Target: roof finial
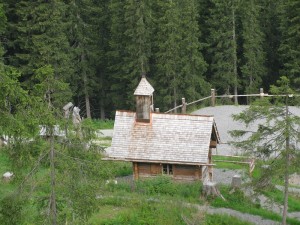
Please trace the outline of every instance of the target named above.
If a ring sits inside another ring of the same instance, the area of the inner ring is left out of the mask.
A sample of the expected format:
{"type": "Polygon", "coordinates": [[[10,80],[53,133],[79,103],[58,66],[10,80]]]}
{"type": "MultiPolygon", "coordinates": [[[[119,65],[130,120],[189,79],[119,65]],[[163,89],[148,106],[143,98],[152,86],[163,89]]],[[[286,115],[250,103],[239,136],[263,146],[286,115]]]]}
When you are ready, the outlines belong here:
{"type": "Polygon", "coordinates": [[[144,72],[141,73],[142,77],[142,78],[146,78],[146,73],[144,72]]]}

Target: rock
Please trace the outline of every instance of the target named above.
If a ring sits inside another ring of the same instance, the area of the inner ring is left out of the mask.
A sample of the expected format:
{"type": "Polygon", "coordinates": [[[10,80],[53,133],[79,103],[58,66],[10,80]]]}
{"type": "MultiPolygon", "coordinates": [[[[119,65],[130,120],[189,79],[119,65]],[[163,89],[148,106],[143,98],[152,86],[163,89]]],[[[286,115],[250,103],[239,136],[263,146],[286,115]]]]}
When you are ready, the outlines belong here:
{"type": "Polygon", "coordinates": [[[295,173],[291,175],[290,174],[289,182],[290,184],[300,186],[300,175],[296,173],[295,173]]]}
{"type": "Polygon", "coordinates": [[[2,177],[4,181],[8,181],[7,182],[11,180],[13,176],[13,173],[11,172],[5,172],[2,177]]]}

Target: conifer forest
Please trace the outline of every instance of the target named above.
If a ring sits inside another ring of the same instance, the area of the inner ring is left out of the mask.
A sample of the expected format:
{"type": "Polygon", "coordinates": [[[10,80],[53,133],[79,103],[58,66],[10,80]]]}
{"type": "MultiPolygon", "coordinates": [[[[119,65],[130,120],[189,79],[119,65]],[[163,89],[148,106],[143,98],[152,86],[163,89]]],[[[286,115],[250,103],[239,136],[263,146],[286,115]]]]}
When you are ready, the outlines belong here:
{"type": "MultiPolygon", "coordinates": [[[[3,76],[9,75],[15,77],[14,81],[22,90],[30,95],[43,94],[46,99],[47,95],[37,88],[44,82],[48,83],[53,105],[60,108],[70,100],[81,108],[81,114],[88,118],[113,118],[115,109],[134,109],[133,92],[144,72],[155,89],[155,105],[163,111],[179,105],[183,96],[189,102],[209,95],[212,87],[219,95],[228,94],[245,94],[258,93],[262,86],[267,93],[270,86],[281,76],[287,76],[291,81],[293,87],[299,87],[300,73],[300,1],[296,0],[166,0],[105,0],[1,0],[0,10],[1,70],[1,82],[5,82],[3,76]],[[53,78],[44,78],[51,73],[53,78]]],[[[242,101],[238,104],[246,104],[242,101]]]]}
{"type": "MultiPolygon", "coordinates": [[[[133,171],[131,162],[108,161],[105,149],[111,145],[112,136],[106,136],[101,132],[114,127],[115,110],[135,110],[134,91],[144,74],[154,89],[154,107],[163,112],[181,105],[183,96],[187,103],[212,96],[224,97],[217,100],[216,104],[233,105],[246,105],[254,102],[254,98],[237,98],[237,95],[259,94],[262,87],[264,92],[279,95],[279,100],[259,98],[263,105],[256,105],[253,110],[236,118],[246,124],[266,116],[268,124],[257,128],[258,132],[252,132],[255,139],[245,142],[253,149],[257,148],[267,155],[272,144],[259,149],[256,141],[271,135],[277,142],[283,157],[269,162],[269,158],[257,157],[258,165],[253,173],[253,181],[259,180],[264,172],[278,177],[278,182],[268,178],[266,184],[285,185],[283,223],[300,225],[300,197],[288,192],[289,176],[294,172],[299,178],[299,145],[300,117],[289,113],[288,107],[299,105],[299,98],[291,98],[300,92],[300,0],[0,0],[0,172],[3,176],[0,181],[0,224],[18,225],[23,224],[152,224],[163,225],[206,224],[249,224],[237,218],[219,214],[213,216],[202,212],[202,206],[209,204],[214,207],[228,208],[274,221],[282,221],[279,212],[269,211],[250,199],[240,190],[231,191],[227,185],[219,187],[227,201],[217,198],[199,198],[202,185],[198,182],[189,184],[173,183],[170,177],[160,176],[152,180],[127,182],[133,171]],[[267,169],[275,168],[271,174],[267,169]]],[[[229,159],[220,157],[217,169],[224,172],[224,168],[248,171],[248,164],[243,161],[238,165],[228,165],[229,159]]],[[[263,193],[269,198],[282,205],[282,191],[272,188],[263,193]]],[[[236,136],[246,132],[237,130],[236,136]]],[[[300,194],[300,186],[293,186],[300,194]]]]}

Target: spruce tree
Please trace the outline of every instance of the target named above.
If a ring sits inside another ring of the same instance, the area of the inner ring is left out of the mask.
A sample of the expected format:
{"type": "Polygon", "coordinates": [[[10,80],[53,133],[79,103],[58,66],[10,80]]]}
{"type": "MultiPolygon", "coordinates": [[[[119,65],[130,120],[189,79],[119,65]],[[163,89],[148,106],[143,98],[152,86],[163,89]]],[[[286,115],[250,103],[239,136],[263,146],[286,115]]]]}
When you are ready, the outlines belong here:
{"type": "Polygon", "coordinates": [[[64,2],[56,0],[48,1],[37,0],[35,1],[20,1],[16,3],[14,11],[17,19],[11,21],[9,28],[17,33],[17,34],[11,41],[10,45],[15,46],[15,50],[11,52],[9,56],[16,63],[12,64],[21,70],[22,74],[22,80],[26,83],[28,88],[31,89],[35,82],[34,71],[47,65],[53,66],[54,71],[56,78],[62,81],[70,80],[73,69],[73,67],[70,62],[71,58],[69,43],[66,34],[66,27],[67,29],[65,18],[66,6],[64,2]]]}
{"type": "Polygon", "coordinates": [[[126,56],[126,52],[124,46],[126,46],[126,38],[124,34],[126,30],[125,20],[124,16],[124,12],[125,2],[120,0],[111,0],[108,6],[110,18],[109,25],[109,47],[106,53],[108,60],[108,68],[110,76],[108,78],[110,85],[110,90],[108,94],[108,98],[110,99],[111,103],[115,109],[124,109],[128,108],[127,103],[127,96],[123,93],[127,90],[128,82],[131,82],[126,79],[126,74],[123,69],[124,61],[123,61],[126,56]]]}
{"type": "Polygon", "coordinates": [[[22,88],[19,82],[20,75],[21,75],[19,71],[13,67],[5,64],[5,60],[3,58],[4,50],[2,42],[6,39],[5,33],[7,26],[7,19],[2,4],[0,4],[0,68],[0,118],[1,116],[0,125],[0,136],[5,135],[9,137],[13,136],[17,139],[23,136],[28,137],[33,132],[37,130],[33,126],[37,125],[35,120],[29,120],[25,117],[32,118],[30,115],[31,113],[30,106],[32,101],[29,97],[27,91],[22,88]],[[25,110],[24,107],[28,107],[28,110],[25,110]]]}
{"type": "MultiPolygon", "coordinates": [[[[152,22],[151,13],[152,15],[151,6],[151,1],[147,0],[142,0],[138,1],[132,0],[126,0],[124,7],[124,13],[125,27],[126,29],[124,34],[127,42],[124,49],[126,53],[123,63],[124,78],[127,79],[127,87],[125,90],[128,96],[133,96],[132,93],[140,81],[141,75],[149,73],[149,60],[151,52],[151,38],[152,22]]],[[[133,103],[132,98],[129,97],[127,104],[130,105],[133,103]]]]}
{"type": "Polygon", "coordinates": [[[242,50],[243,54],[242,59],[241,71],[243,79],[243,83],[246,87],[246,94],[252,94],[257,93],[261,84],[262,84],[262,80],[265,75],[266,71],[265,66],[265,54],[263,50],[264,39],[264,35],[262,32],[260,21],[260,7],[259,3],[255,0],[251,0],[247,1],[246,0],[241,2],[241,21],[242,29],[241,33],[242,37],[242,50]]]}
{"type": "MultiPolygon", "coordinates": [[[[211,0],[212,4],[212,8],[210,8],[210,17],[208,21],[209,27],[209,35],[207,38],[207,42],[209,46],[208,52],[211,56],[210,70],[212,74],[210,79],[219,94],[227,93],[228,94],[233,92],[236,96],[239,83],[238,71],[237,64],[237,21],[238,1],[234,0],[229,1],[215,0],[211,0]]],[[[237,98],[235,98],[235,102],[237,105],[237,98]]]]}
{"type": "Polygon", "coordinates": [[[155,53],[156,66],[157,70],[155,75],[158,89],[157,99],[163,107],[163,109],[167,109],[171,107],[177,107],[177,101],[182,98],[182,93],[180,87],[183,81],[183,77],[180,70],[180,62],[182,39],[183,32],[180,19],[180,8],[177,0],[169,0],[167,1],[157,1],[157,7],[159,10],[157,13],[157,33],[155,37],[157,51],[155,53]]]}
{"type": "Polygon", "coordinates": [[[72,76],[72,90],[77,98],[76,102],[80,103],[82,98],[85,103],[85,113],[88,119],[92,117],[91,102],[99,86],[99,79],[97,77],[97,66],[103,57],[101,53],[101,46],[98,46],[101,35],[98,25],[102,20],[102,10],[99,4],[89,0],[74,0],[69,3],[68,18],[70,22],[70,32],[67,32],[74,55],[74,73],[72,76]]]}
{"type": "Polygon", "coordinates": [[[179,6],[181,9],[181,21],[182,39],[180,43],[180,59],[179,63],[180,67],[180,73],[184,79],[180,87],[182,90],[182,95],[190,102],[199,98],[204,95],[208,95],[209,91],[209,85],[204,79],[204,74],[206,70],[207,66],[201,53],[203,45],[200,41],[201,33],[198,22],[198,5],[197,1],[191,0],[187,1],[180,1],[179,6]]]}
{"type": "Polygon", "coordinates": [[[300,78],[300,63],[299,65],[300,57],[300,38],[299,34],[300,26],[300,1],[295,0],[284,1],[283,6],[282,14],[280,17],[281,21],[281,25],[280,27],[282,35],[280,43],[280,47],[279,49],[280,53],[280,57],[283,64],[283,68],[281,71],[281,75],[286,75],[291,81],[293,86],[299,86],[300,78]]]}
{"type": "Polygon", "coordinates": [[[147,74],[149,71],[149,60],[151,52],[151,1],[145,0],[138,1],[129,0],[125,1],[111,1],[109,6],[111,14],[110,33],[111,33],[110,44],[110,48],[107,55],[110,57],[110,69],[112,76],[110,79],[112,84],[111,88],[112,90],[111,95],[113,103],[118,107],[124,109],[129,107],[133,108],[133,98],[131,98],[132,94],[140,79],[142,74],[147,74]]]}
{"type": "Polygon", "coordinates": [[[283,202],[282,223],[284,225],[286,224],[288,205],[288,197],[289,175],[299,170],[299,147],[300,137],[298,131],[300,127],[300,117],[294,114],[290,111],[289,106],[295,104],[295,100],[293,97],[294,92],[290,85],[290,80],[284,76],[277,81],[277,85],[271,85],[271,93],[275,95],[273,99],[270,97],[266,97],[255,102],[247,109],[238,115],[234,115],[234,119],[243,123],[247,127],[254,122],[258,123],[257,129],[254,131],[242,130],[236,130],[231,132],[232,135],[239,138],[244,137],[243,139],[237,139],[233,144],[241,148],[251,155],[251,156],[258,157],[269,164],[269,168],[263,171],[256,184],[260,190],[261,189],[271,184],[269,181],[275,178],[284,180],[284,189],[283,194],[284,198],[283,202]]]}
{"type": "Polygon", "coordinates": [[[265,53],[265,58],[266,74],[263,78],[263,83],[264,87],[268,90],[270,85],[274,84],[274,81],[278,80],[280,76],[280,72],[279,71],[281,67],[281,63],[278,50],[279,48],[281,36],[280,27],[280,12],[282,8],[282,0],[278,1],[267,0],[261,3],[262,6],[260,19],[260,23],[262,27],[263,37],[264,35],[263,49],[265,53]]]}

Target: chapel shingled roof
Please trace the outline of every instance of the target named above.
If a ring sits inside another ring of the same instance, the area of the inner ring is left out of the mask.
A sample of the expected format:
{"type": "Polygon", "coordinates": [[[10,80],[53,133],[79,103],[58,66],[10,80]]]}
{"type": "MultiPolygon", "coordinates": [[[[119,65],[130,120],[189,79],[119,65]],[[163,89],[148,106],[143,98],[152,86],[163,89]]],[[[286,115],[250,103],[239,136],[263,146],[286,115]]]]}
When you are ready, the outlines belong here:
{"type": "Polygon", "coordinates": [[[153,94],[154,90],[154,89],[151,85],[147,80],[145,77],[142,77],[140,82],[134,93],[134,95],[142,95],[149,96],[153,94]]]}
{"type": "Polygon", "coordinates": [[[151,113],[150,123],[139,123],[135,121],[135,112],[121,111],[117,111],[116,113],[112,143],[111,147],[107,151],[108,157],[115,159],[132,161],[167,162],[177,162],[180,164],[206,164],[207,162],[210,143],[214,121],[213,116],[186,115],[174,114],[151,113]]]}

